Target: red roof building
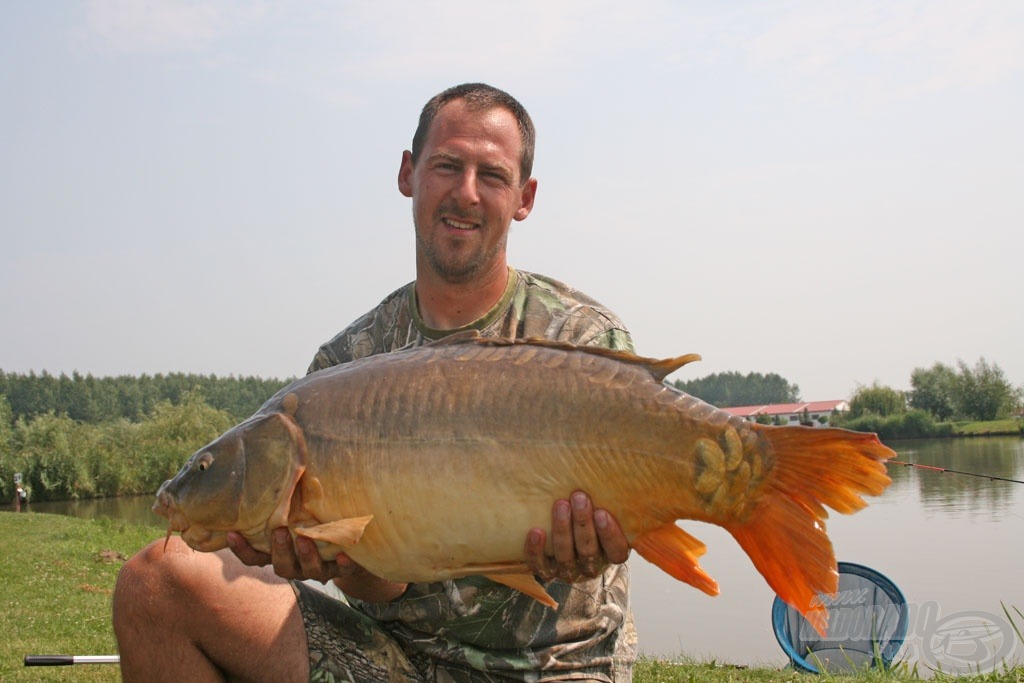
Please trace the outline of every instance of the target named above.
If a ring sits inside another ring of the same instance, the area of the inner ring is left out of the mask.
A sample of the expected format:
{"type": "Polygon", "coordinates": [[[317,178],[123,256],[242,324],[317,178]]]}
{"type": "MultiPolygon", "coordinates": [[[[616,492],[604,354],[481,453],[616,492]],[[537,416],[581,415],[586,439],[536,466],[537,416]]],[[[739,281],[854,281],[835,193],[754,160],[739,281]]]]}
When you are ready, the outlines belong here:
{"type": "Polygon", "coordinates": [[[831,400],[809,402],[747,406],[723,408],[727,413],[755,422],[760,416],[771,418],[773,422],[787,424],[809,424],[815,426],[826,426],[833,411],[844,412],[849,411],[849,403],[844,400],[831,400]]]}

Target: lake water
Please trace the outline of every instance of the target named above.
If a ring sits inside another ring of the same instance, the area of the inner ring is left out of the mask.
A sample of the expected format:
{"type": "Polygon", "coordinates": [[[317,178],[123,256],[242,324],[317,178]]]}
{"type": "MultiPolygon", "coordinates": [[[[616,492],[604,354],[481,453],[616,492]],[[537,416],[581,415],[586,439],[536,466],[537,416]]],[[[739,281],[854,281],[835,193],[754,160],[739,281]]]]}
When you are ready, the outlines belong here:
{"type": "MultiPolygon", "coordinates": [[[[1024,484],[890,465],[893,484],[866,509],[852,516],[833,514],[827,526],[839,560],[865,565],[884,573],[900,587],[910,607],[910,625],[906,642],[897,659],[917,663],[922,672],[938,666],[947,671],[987,671],[1004,661],[1024,663],[1024,647],[1011,631],[1000,603],[1024,609],[1024,484]]],[[[681,654],[703,660],[752,665],[783,665],[786,661],[771,628],[770,612],[774,595],[731,536],[718,527],[685,521],[680,525],[707,544],[708,551],[700,563],[719,583],[722,594],[713,598],[676,581],[634,554],[631,560],[633,606],[644,654],[673,657],[681,654]]],[[[900,460],[1024,481],[1024,439],[1012,437],[895,442],[900,460]]],[[[148,511],[152,496],[138,498],[32,505],[33,511],[120,518],[151,522],[157,536],[162,520],[148,511]]]]}

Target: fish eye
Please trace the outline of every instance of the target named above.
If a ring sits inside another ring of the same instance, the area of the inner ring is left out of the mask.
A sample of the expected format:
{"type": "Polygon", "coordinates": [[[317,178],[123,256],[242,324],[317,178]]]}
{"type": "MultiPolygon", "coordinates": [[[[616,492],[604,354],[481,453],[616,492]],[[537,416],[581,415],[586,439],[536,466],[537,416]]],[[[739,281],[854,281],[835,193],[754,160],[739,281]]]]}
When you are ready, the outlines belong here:
{"type": "Polygon", "coordinates": [[[196,466],[199,471],[202,472],[206,471],[214,462],[214,458],[211,453],[207,452],[201,455],[197,461],[196,466]]]}

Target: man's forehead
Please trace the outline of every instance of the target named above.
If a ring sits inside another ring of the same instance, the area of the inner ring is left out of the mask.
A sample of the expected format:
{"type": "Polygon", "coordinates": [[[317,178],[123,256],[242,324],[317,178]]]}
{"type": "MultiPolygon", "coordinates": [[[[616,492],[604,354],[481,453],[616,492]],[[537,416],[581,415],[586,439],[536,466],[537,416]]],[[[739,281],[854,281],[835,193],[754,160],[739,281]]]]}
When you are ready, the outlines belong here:
{"type": "Polygon", "coordinates": [[[425,142],[427,146],[444,147],[446,143],[460,138],[484,140],[496,147],[505,147],[516,159],[521,153],[522,142],[517,121],[511,111],[501,106],[474,107],[460,99],[446,104],[438,112],[431,124],[425,142]]]}

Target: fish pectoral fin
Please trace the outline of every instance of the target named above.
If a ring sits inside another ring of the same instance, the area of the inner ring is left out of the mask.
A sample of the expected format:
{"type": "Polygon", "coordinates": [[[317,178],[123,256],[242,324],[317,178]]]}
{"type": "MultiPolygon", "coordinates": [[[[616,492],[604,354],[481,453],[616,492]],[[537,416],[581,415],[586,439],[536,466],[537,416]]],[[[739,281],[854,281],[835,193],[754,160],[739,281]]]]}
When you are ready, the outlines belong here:
{"type": "Polygon", "coordinates": [[[703,571],[696,559],[705,553],[706,547],[703,543],[680,528],[673,523],[668,523],[642,535],[631,545],[641,556],[675,578],[691,585],[712,596],[719,594],[719,588],[717,582],[703,571]]]}
{"type": "Polygon", "coordinates": [[[344,548],[353,546],[360,540],[366,527],[373,518],[373,514],[360,517],[346,518],[310,527],[301,527],[295,528],[295,533],[317,541],[324,541],[344,548]]]}
{"type": "Polygon", "coordinates": [[[554,609],[558,607],[558,603],[551,597],[533,575],[529,573],[484,573],[485,578],[513,589],[519,591],[545,605],[554,609]]]}

